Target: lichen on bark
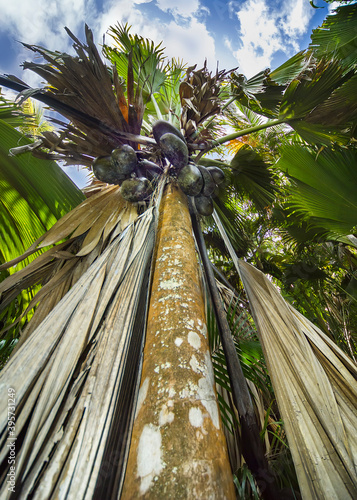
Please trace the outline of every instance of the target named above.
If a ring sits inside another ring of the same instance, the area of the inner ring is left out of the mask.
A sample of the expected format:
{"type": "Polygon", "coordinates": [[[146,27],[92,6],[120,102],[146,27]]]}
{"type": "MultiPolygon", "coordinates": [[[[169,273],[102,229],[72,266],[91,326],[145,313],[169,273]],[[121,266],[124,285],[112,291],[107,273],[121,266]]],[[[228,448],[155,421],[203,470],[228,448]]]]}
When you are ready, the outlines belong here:
{"type": "Polygon", "coordinates": [[[168,184],[161,201],[153,276],[139,402],[134,426],[126,476],[122,495],[122,499],[147,498],[205,498],[230,499],[235,497],[231,471],[218,406],[208,340],[203,297],[199,278],[198,263],[186,196],[174,184],[168,184]]]}

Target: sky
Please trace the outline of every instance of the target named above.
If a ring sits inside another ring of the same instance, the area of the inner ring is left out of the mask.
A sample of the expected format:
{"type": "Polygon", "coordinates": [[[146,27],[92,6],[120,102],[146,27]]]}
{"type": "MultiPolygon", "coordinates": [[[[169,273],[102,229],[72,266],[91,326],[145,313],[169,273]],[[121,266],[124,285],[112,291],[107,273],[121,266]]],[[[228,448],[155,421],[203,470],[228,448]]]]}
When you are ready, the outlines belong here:
{"type": "Polygon", "coordinates": [[[128,23],[132,32],[152,40],[157,44],[161,42],[166,56],[182,60],[188,65],[196,64],[201,68],[206,59],[209,70],[228,70],[236,68],[248,78],[267,68],[274,69],[300,50],[307,48],[312,30],[318,26],[337,3],[331,5],[321,0],[314,0],[314,5],[319,8],[313,8],[308,0],[135,0],[0,0],[0,74],[14,74],[35,88],[43,85],[37,75],[21,68],[22,62],[33,60],[33,54],[19,42],[42,46],[48,49],[73,53],[72,42],[63,27],[68,27],[79,39],[84,41],[84,27],[85,23],[92,29],[95,42],[100,46],[104,41],[110,45],[111,39],[107,32],[109,27],[119,23],[128,23]]]}

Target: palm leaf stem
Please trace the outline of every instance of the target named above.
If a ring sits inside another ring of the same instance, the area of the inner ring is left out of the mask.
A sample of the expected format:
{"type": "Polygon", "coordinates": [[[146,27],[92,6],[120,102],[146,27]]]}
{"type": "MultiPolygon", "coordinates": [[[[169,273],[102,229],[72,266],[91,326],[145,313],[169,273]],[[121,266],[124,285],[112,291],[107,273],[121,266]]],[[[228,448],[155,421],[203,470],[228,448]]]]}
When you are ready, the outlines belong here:
{"type": "Polygon", "coordinates": [[[273,120],[251,127],[226,135],[214,140],[200,152],[196,158],[196,162],[205,154],[216,147],[225,143],[246,135],[271,127],[284,123],[286,120],[282,118],[278,118],[280,119],[273,120]]]}
{"type": "Polygon", "coordinates": [[[153,104],[159,120],[163,120],[163,117],[157,102],[153,94],[151,96],[151,100],[153,104]]]}
{"type": "Polygon", "coordinates": [[[273,474],[269,467],[260,438],[260,433],[252,401],[237,353],[227,319],[226,313],[224,309],[216,283],[201,229],[196,214],[191,212],[192,226],[202,261],[216,315],[217,322],[223,349],[226,359],[233,399],[239,415],[241,425],[242,447],[242,453],[245,460],[256,480],[259,485],[263,479],[265,488],[261,492],[264,499],[271,500],[275,499],[279,497],[273,474]]]}
{"type": "MultiPolygon", "coordinates": [[[[207,120],[209,121],[203,122],[202,126],[203,126],[202,128],[208,129],[209,125],[213,122],[216,117],[216,115],[214,115],[207,120]]],[[[236,100],[236,96],[234,96],[225,103],[221,108],[221,112],[222,112],[231,104],[236,100]]]]}
{"type": "Polygon", "coordinates": [[[232,285],[229,282],[224,275],[220,272],[218,268],[211,263],[211,266],[214,272],[215,273],[216,273],[219,279],[232,293],[235,297],[239,297],[239,295],[232,285]]]}
{"type": "Polygon", "coordinates": [[[99,129],[103,132],[112,136],[132,141],[143,144],[156,144],[155,139],[113,129],[98,119],[72,107],[43,92],[43,90],[38,90],[32,89],[28,86],[11,80],[10,79],[0,75],[0,84],[18,92],[31,91],[30,97],[39,101],[49,106],[56,111],[66,116],[71,116],[71,118],[75,118],[87,125],[91,125],[99,129]]]}

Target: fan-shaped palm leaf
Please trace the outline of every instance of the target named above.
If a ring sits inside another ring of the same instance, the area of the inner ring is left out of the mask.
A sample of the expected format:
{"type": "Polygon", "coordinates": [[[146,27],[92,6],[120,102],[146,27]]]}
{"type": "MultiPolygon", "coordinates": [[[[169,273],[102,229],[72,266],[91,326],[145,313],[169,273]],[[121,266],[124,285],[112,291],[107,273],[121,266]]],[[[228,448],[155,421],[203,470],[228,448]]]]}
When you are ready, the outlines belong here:
{"type": "Polygon", "coordinates": [[[342,5],[338,7],[332,15],[327,16],[321,26],[313,31],[311,37],[311,42],[309,48],[316,57],[325,57],[338,58],[347,69],[356,66],[356,57],[355,53],[357,37],[356,29],[357,17],[357,6],[354,2],[352,5],[342,5]]]}
{"type": "Polygon", "coordinates": [[[229,184],[233,186],[236,192],[247,195],[253,202],[258,210],[263,210],[272,203],[276,190],[273,173],[260,154],[256,152],[253,148],[248,145],[243,145],[234,156],[230,163],[231,169],[229,177],[229,184]]]}
{"type": "Polygon", "coordinates": [[[355,171],[357,162],[356,153],[354,149],[334,151],[325,149],[318,155],[307,150],[301,146],[296,145],[284,149],[282,158],[277,162],[277,167],[284,171],[293,181],[293,185],[289,192],[289,205],[300,213],[312,224],[326,229],[341,236],[353,233],[353,229],[357,223],[357,213],[356,192],[357,188],[355,171]]]}
{"type": "Polygon", "coordinates": [[[350,121],[352,126],[356,126],[357,112],[357,100],[355,96],[357,95],[357,75],[354,75],[335,90],[331,94],[328,99],[314,108],[305,119],[307,123],[315,123],[330,127],[337,127],[341,126],[346,129],[350,121]]]}
{"type": "MultiPolygon", "coordinates": [[[[22,127],[32,125],[31,117],[25,116],[17,106],[3,102],[0,108],[0,187],[1,192],[0,205],[0,221],[2,229],[0,256],[0,264],[11,260],[23,253],[32,243],[36,239],[48,229],[63,215],[73,208],[84,199],[84,195],[66,175],[60,167],[52,161],[35,159],[29,152],[19,157],[10,156],[9,151],[14,145],[21,147],[32,147],[33,143],[17,130],[13,126],[22,127]]],[[[19,328],[25,324],[33,314],[23,315],[38,289],[36,285],[32,286],[28,283],[12,297],[17,300],[1,308],[0,319],[0,332],[4,328],[11,328],[8,332],[1,335],[1,364],[6,360],[18,336],[19,328]]],[[[17,271],[31,261],[32,256],[17,265],[17,271]]],[[[8,273],[12,274],[14,270],[10,269],[8,273]]],[[[2,270],[1,277],[6,276],[2,270]]]]}
{"type": "Polygon", "coordinates": [[[291,82],[284,93],[280,108],[280,115],[287,121],[303,118],[307,115],[317,106],[330,97],[333,91],[342,85],[348,78],[344,76],[344,69],[338,61],[328,60],[321,60],[311,72],[302,79],[296,79],[291,82]]]}
{"type": "MultiPolygon", "coordinates": [[[[42,235],[45,230],[50,228],[58,219],[81,202],[84,198],[83,194],[62,170],[53,162],[38,160],[28,153],[20,157],[9,156],[9,151],[14,144],[21,145],[32,145],[30,141],[0,117],[0,135],[1,139],[0,160],[0,179],[1,185],[0,216],[5,230],[2,237],[1,253],[3,262],[11,260],[20,254],[31,245],[32,241],[42,235]]],[[[18,117],[15,123],[18,125],[25,122],[18,117]]],[[[6,111],[3,106],[2,111],[6,111]]]]}
{"type": "Polygon", "coordinates": [[[50,230],[43,234],[20,256],[2,265],[0,269],[10,269],[34,253],[49,246],[48,250],[25,267],[19,270],[0,284],[1,301],[0,306],[0,311],[7,307],[23,289],[42,283],[42,288],[28,304],[24,314],[37,305],[37,309],[30,323],[22,334],[20,343],[24,342],[31,333],[74,284],[88,267],[106,247],[115,229],[117,234],[136,218],[138,213],[137,206],[125,202],[121,197],[117,186],[104,186],[101,190],[87,199],[53,225],[50,230]]]}
{"type": "Polygon", "coordinates": [[[272,72],[268,69],[259,73],[248,80],[243,75],[239,75],[234,72],[231,76],[231,83],[232,93],[240,103],[251,109],[257,113],[270,118],[277,118],[279,113],[279,106],[283,97],[284,90],[289,83],[300,75],[310,65],[309,60],[303,50],[295,55],[272,72]]]}
{"type": "Polygon", "coordinates": [[[153,42],[136,35],[130,35],[130,26],[117,24],[109,29],[109,33],[113,39],[114,47],[108,45],[104,45],[103,52],[107,59],[114,64],[118,73],[119,77],[124,78],[127,83],[126,89],[128,100],[128,105],[137,105],[140,93],[145,104],[150,100],[151,95],[156,93],[164,83],[167,77],[167,73],[163,53],[164,49],[161,47],[161,43],[156,46],[153,42]],[[127,78],[132,72],[133,80],[127,78]],[[132,85],[133,89],[129,89],[130,85],[132,85]]]}

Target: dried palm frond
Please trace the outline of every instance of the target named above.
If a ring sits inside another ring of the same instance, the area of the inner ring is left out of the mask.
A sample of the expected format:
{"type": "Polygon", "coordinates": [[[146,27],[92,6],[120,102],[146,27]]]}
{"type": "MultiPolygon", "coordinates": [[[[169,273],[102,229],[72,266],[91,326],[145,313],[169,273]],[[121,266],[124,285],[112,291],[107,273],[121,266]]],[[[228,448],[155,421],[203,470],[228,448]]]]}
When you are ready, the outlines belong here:
{"type": "MultiPolygon", "coordinates": [[[[186,72],[186,78],[180,85],[179,90],[182,108],[181,117],[181,128],[184,132],[186,137],[189,138],[197,130],[198,126],[210,117],[220,112],[221,100],[220,94],[222,81],[229,72],[224,70],[220,71],[217,70],[213,77],[207,69],[207,61],[205,61],[204,67],[199,70],[195,70],[196,66],[188,68],[186,72]]],[[[201,137],[200,141],[209,139],[211,137],[201,137]]]]}
{"type": "Polygon", "coordinates": [[[40,284],[43,286],[30,303],[24,315],[36,305],[38,305],[34,315],[27,327],[22,333],[20,343],[24,341],[88,268],[98,256],[102,253],[113,238],[120,233],[138,217],[139,205],[128,203],[121,197],[118,186],[109,186],[101,184],[97,192],[84,201],[54,224],[51,228],[32,244],[26,252],[17,258],[2,265],[1,269],[10,268],[30,255],[49,246],[48,249],[24,268],[11,275],[0,284],[0,311],[13,301],[23,289],[40,284]]]}
{"type": "Polygon", "coordinates": [[[286,302],[265,275],[252,266],[237,258],[231,245],[217,216],[215,220],[220,229],[235,265],[242,279],[258,331],[279,407],[284,423],[302,494],[305,498],[357,498],[357,438],[355,430],[357,426],[357,366],[319,329],[286,302]]]}
{"type": "MultiPolygon", "coordinates": [[[[110,154],[113,149],[124,143],[129,144],[138,149],[137,143],[156,144],[152,138],[139,136],[145,107],[142,97],[142,86],[146,83],[136,81],[132,78],[137,62],[132,60],[132,49],[126,46],[127,52],[119,55],[126,62],[127,73],[124,78],[119,77],[116,66],[108,67],[102,60],[97,48],[94,43],[91,30],[85,25],[86,44],[81,42],[66,28],[67,32],[74,42],[75,57],[66,53],[54,52],[38,46],[23,44],[29,49],[43,57],[46,63],[28,62],[23,63],[24,68],[35,72],[48,82],[46,89],[32,89],[18,79],[8,78],[0,78],[5,85],[20,91],[19,97],[22,101],[31,96],[40,100],[63,115],[70,123],[53,118],[51,120],[62,128],[61,133],[44,132],[36,144],[35,156],[64,160],[69,164],[80,164],[89,167],[94,157],[110,154]]],[[[154,56],[159,49],[153,46],[148,49],[154,56]]],[[[125,36],[127,27],[123,27],[123,36],[125,36]]],[[[22,152],[14,148],[12,153],[22,152]]],[[[157,57],[160,61],[160,52],[157,57]]]]}
{"type": "MultiPolygon", "coordinates": [[[[127,448],[128,433],[131,425],[133,403],[143,338],[150,263],[153,249],[156,217],[153,207],[119,233],[114,227],[109,245],[31,335],[31,342],[24,342],[1,372],[0,386],[4,392],[9,386],[16,391],[16,434],[24,438],[17,441],[17,478],[16,487],[23,497],[34,495],[38,498],[56,497],[59,493],[77,498],[106,497],[106,489],[120,491],[122,467],[127,448]],[[119,436],[122,443],[122,447],[112,448],[119,436]]],[[[7,418],[7,399],[2,397],[0,409],[1,462],[3,471],[1,497],[9,498],[6,480],[8,470],[6,441],[8,437],[7,418]]]]}

